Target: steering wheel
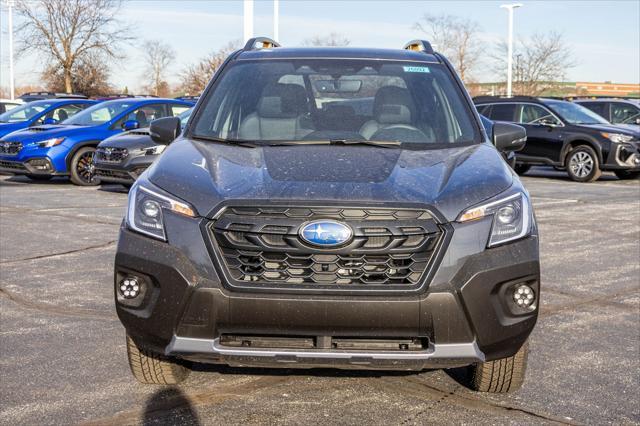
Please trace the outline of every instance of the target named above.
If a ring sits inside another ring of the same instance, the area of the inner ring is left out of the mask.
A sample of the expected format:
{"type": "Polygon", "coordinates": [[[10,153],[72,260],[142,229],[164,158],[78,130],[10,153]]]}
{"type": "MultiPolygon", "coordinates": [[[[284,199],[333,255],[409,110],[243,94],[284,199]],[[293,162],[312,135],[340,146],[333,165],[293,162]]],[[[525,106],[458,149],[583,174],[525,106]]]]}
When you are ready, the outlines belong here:
{"type": "Polygon", "coordinates": [[[387,140],[414,143],[427,143],[432,141],[423,131],[413,126],[405,124],[393,124],[395,125],[390,125],[378,130],[370,139],[374,141],[376,140],[380,141],[387,140]]]}

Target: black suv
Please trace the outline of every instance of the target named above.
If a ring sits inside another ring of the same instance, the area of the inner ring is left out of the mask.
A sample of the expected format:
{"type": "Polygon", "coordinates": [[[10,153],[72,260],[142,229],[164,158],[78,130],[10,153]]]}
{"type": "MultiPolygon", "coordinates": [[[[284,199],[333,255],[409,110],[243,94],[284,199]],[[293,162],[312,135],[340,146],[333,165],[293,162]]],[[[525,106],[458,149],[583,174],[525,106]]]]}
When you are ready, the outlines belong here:
{"type": "Polygon", "coordinates": [[[505,121],[517,123],[525,127],[527,134],[527,142],[525,148],[516,154],[516,171],[521,174],[526,172],[532,165],[547,165],[566,170],[572,180],[582,182],[589,182],[597,180],[603,171],[612,171],[621,179],[637,178],[640,174],[640,133],[633,128],[615,126],[593,112],[575,103],[559,100],[519,96],[510,98],[488,97],[484,96],[473,98],[479,112],[492,120],[505,121]]]}
{"type": "Polygon", "coordinates": [[[129,364],[135,377],[143,383],[177,383],[186,376],[188,361],[250,366],[421,370],[427,368],[464,367],[472,389],[493,392],[515,391],[524,380],[528,337],[538,317],[540,290],[538,235],[529,195],[497,149],[516,150],[524,145],[525,133],[520,126],[496,122],[491,142],[471,101],[449,62],[425,41],[410,42],[404,50],[340,48],[280,48],[273,40],[251,39],[244,48],[230,55],[209,83],[182,134],[178,117],[154,120],[149,131],[156,142],[169,145],[153,165],[138,178],[129,193],[128,212],[120,234],[115,262],[115,301],[118,315],[126,329],[129,364]]]}

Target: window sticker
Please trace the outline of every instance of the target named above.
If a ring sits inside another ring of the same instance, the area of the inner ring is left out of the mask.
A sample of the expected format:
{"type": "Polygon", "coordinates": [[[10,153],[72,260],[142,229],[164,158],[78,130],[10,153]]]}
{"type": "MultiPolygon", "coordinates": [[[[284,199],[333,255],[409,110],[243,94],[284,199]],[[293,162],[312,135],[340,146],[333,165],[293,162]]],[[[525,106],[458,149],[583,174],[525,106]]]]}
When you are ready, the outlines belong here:
{"type": "Polygon", "coordinates": [[[414,66],[403,66],[403,68],[404,72],[419,73],[430,73],[430,69],[428,67],[414,66]]]}

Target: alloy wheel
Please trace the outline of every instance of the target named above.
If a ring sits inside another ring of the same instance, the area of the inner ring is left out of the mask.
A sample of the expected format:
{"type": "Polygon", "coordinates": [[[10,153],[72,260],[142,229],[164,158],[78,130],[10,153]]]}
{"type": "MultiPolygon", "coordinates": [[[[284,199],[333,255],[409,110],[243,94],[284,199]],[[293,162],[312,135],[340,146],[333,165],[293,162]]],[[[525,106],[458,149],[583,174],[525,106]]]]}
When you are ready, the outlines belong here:
{"type": "Polygon", "coordinates": [[[588,176],[592,171],[594,167],[594,159],[588,153],[583,151],[579,151],[572,156],[569,162],[569,166],[571,170],[574,175],[580,178],[584,178],[588,176]]]}
{"type": "Polygon", "coordinates": [[[79,158],[76,165],[76,170],[79,177],[84,181],[88,183],[92,182],[95,176],[95,168],[93,160],[94,158],[94,153],[90,151],[86,151],[79,158]]]}

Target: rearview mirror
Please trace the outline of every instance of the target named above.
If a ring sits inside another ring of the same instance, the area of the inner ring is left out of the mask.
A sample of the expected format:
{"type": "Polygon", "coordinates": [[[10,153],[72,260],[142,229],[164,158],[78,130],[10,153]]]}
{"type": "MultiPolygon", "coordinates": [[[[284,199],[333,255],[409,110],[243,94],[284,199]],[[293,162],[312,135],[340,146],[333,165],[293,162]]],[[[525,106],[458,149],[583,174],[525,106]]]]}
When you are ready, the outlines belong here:
{"type": "Polygon", "coordinates": [[[354,93],[359,91],[363,82],[359,80],[342,80],[338,79],[336,80],[319,80],[314,83],[315,89],[320,93],[354,93]]]}
{"type": "Polygon", "coordinates": [[[499,151],[507,152],[512,151],[519,151],[523,149],[526,143],[527,137],[525,128],[516,124],[501,122],[495,122],[493,128],[493,140],[494,144],[499,151]]]}
{"type": "Polygon", "coordinates": [[[138,121],[134,120],[126,120],[122,125],[122,129],[126,131],[137,129],[140,127],[140,123],[138,121]]]}
{"type": "Polygon", "coordinates": [[[43,122],[44,125],[52,125],[57,123],[58,121],[55,119],[51,117],[47,117],[49,118],[45,118],[45,120],[43,122]]]}
{"type": "Polygon", "coordinates": [[[167,145],[174,141],[177,138],[181,131],[180,124],[180,119],[177,117],[164,117],[151,122],[150,127],[150,135],[152,140],[158,144],[167,145]]]}

